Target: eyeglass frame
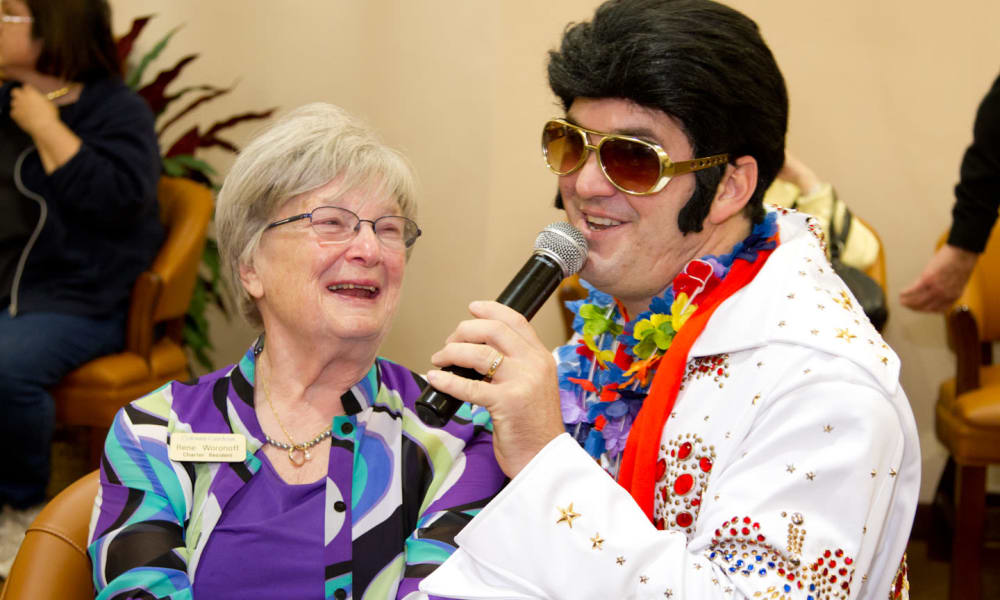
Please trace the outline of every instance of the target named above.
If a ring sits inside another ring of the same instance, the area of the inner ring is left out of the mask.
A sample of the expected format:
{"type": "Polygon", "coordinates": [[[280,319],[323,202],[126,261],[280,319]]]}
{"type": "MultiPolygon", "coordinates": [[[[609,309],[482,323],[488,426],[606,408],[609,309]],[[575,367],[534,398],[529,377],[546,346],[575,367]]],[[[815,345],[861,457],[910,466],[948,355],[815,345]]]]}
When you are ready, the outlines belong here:
{"type": "Polygon", "coordinates": [[[413,224],[416,229],[416,234],[408,244],[404,238],[404,244],[402,249],[407,250],[411,248],[422,234],[422,231],[416,222],[402,215],[384,215],[373,220],[367,219],[363,219],[358,215],[349,209],[337,206],[327,205],[314,207],[312,211],[291,216],[268,224],[264,229],[264,231],[289,223],[308,218],[310,221],[310,227],[313,227],[312,219],[312,215],[318,210],[326,208],[332,208],[344,211],[354,216],[358,221],[353,229],[354,236],[334,243],[345,243],[355,239],[360,232],[361,224],[365,222],[370,223],[372,228],[373,233],[380,243],[389,247],[378,234],[376,227],[376,223],[380,220],[387,218],[392,218],[403,219],[408,222],[413,224]]]}
{"type": "Polygon", "coordinates": [[[10,15],[0,12],[0,23],[34,23],[34,17],[32,16],[10,15]]]}
{"type": "Polygon", "coordinates": [[[582,133],[584,151],[578,163],[571,169],[565,172],[557,171],[551,164],[548,158],[548,149],[543,142],[542,146],[543,156],[550,171],[559,176],[567,176],[577,171],[586,164],[592,150],[604,176],[615,188],[630,195],[644,196],[660,193],[672,177],[728,163],[729,154],[719,154],[706,157],[674,162],[670,159],[668,154],[659,144],[633,136],[601,132],[586,128],[561,118],[555,117],[548,120],[543,127],[543,135],[549,123],[555,123],[582,133]],[[652,149],[659,159],[659,173],[656,181],[646,192],[638,192],[624,188],[615,182],[607,172],[600,154],[600,148],[608,139],[630,141],[652,149]],[[595,145],[590,143],[590,139],[587,134],[601,136],[601,140],[595,145]]]}

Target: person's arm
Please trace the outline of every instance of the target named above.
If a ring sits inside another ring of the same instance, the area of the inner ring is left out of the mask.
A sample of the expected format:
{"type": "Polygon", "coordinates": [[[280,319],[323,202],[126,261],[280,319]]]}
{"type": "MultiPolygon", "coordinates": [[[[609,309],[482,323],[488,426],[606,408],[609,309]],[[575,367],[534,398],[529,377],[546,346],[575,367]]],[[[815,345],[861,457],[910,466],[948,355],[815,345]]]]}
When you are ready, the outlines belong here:
{"type": "Polygon", "coordinates": [[[94,113],[78,117],[72,127],[61,120],[57,108],[35,89],[26,86],[12,91],[12,118],[33,138],[47,176],[47,201],[58,203],[68,213],[94,224],[128,223],[132,217],[143,213],[156,200],[156,186],[160,175],[159,152],[152,115],[141,99],[123,91],[117,91],[94,108],[94,113]]]}
{"type": "Polygon", "coordinates": [[[45,173],[50,176],[54,171],[68,162],[78,151],[82,143],[79,137],[70,130],[60,118],[57,107],[32,85],[27,84],[11,91],[10,115],[17,125],[31,137],[37,148],[45,173]]]}
{"type": "MultiPolygon", "coordinates": [[[[447,559],[457,548],[455,537],[495,495],[503,486],[506,480],[493,455],[492,426],[488,411],[474,406],[467,424],[460,425],[460,437],[453,438],[437,452],[434,466],[435,480],[429,486],[422,503],[415,530],[405,541],[405,562],[403,576],[396,598],[405,599],[426,598],[417,589],[419,582],[447,559]],[[446,446],[461,448],[456,454],[444,452],[446,446]]],[[[440,430],[432,435],[451,436],[446,431],[440,430]]]]}
{"type": "Polygon", "coordinates": [[[952,211],[952,224],[946,244],[937,250],[915,281],[901,292],[900,301],[905,306],[917,311],[938,312],[946,310],[959,298],[990,235],[1000,207],[1000,78],[998,78],[980,104],[974,126],[974,141],[965,152],[960,171],[960,180],[955,189],[955,201],[952,211]]]}
{"type": "MultiPolygon", "coordinates": [[[[775,393],[733,451],[737,459],[718,466],[702,496],[702,508],[689,537],[679,531],[658,531],[626,492],[603,471],[567,434],[552,441],[458,537],[460,551],[421,585],[425,592],[451,598],[668,598],[735,599],[767,597],[774,593],[805,599],[811,587],[852,597],[865,582],[875,598],[888,594],[888,581],[867,581],[874,552],[895,552],[884,518],[897,487],[904,446],[897,415],[880,390],[842,375],[852,371],[847,361],[817,355],[810,365],[814,374],[775,393]],[[580,516],[565,518],[566,510],[580,516]]],[[[907,469],[906,477],[918,477],[917,468],[907,469]]],[[[904,483],[915,491],[915,480],[904,483]]]]}
{"type": "MultiPolygon", "coordinates": [[[[139,411],[131,405],[119,411],[108,435],[101,468],[100,489],[91,526],[89,554],[94,567],[94,582],[98,600],[127,600],[133,598],[168,598],[176,600],[189,600],[193,597],[187,570],[187,551],[185,547],[183,526],[186,510],[185,488],[167,458],[166,421],[155,416],[157,411],[139,411]],[[134,421],[133,415],[142,417],[134,421]]],[[[154,394],[136,403],[156,404],[158,396],[154,394]]]]}

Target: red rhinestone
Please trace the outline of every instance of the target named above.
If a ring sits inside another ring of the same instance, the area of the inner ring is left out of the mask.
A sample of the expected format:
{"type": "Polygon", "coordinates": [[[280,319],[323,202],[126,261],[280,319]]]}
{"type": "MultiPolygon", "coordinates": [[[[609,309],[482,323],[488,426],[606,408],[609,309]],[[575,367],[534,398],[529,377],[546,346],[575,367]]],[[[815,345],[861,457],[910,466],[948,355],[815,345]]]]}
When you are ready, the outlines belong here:
{"type": "Polygon", "coordinates": [[[724,369],[720,368],[717,370],[717,374],[721,376],[722,375],[724,374],[724,369]]]}
{"type": "Polygon", "coordinates": [[[756,522],[754,522],[752,526],[754,530],[759,530],[760,528],[760,524],[756,522]]]}
{"type": "Polygon", "coordinates": [[[730,535],[734,536],[738,533],[736,529],[732,528],[728,531],[730,531],[730,535]]]}
{"type": "Polygon", "coordinates": [[[744,517],[743,521],[745,524],[749,524],[751,523],[751,519],[748,517],[744,517]]]}
{"type": "Polygon", "coordinates": [[[787,578],[788,581],[794,581],[795,579],[795,575],[791,573],[789,573],[786,578],[787,578]]]}
{"type": "Polygon", "coordinates": [[[684,442],[680,447],[677,453],[677,459],[682,460],[687,459],[692,450],[692,444],[689,442],[684,442]]]}
{"type": "Polygon", "coordinates": [[[822,575],[825,576],[828,574],[828,569],[824,568],[822,572],[822,575]]]}
{"type": "Polygon", "coordinates": [[[660,494],[661,498],[664,502],[667,500],[668,492],[668,488],[665,486],[661,486],[659,489],[660,494]]]}
{"type": "MultiPolygon", "coordinates": [[[[702,457],[699,462],[699,466],[702,471],[707,472],[711,471],[713,465],[711,459],[707,457],[702,457]]],[[[749,518],[745,518],[745,522],[749,522],[749,518]]]]}
{"type": "Polygon", "coordinates": [[[797,583],[798,589],[803,589],[803,585],[801,581],[798,581],[797,583]]]}
{"type": "Polygon", "coordinates": [[[655,524],[655,525],[658,530],[664,530],[665,528],[665,523],[663,518],[658,518],[655,524]]]}
{"type": "MultiPolygon", "coordinates": [[[[847,590],[849,589],[849,582],[845,581],[841,584],[842,589],[847,590]]],[[[899,591],[897,589],[896,595],[900,594],[899,593],[899,591]]]]}
{"type": "Polygon", "coordinates": [[[823,565],[824,564],[824,560],[823,558],[819,558],[817,561],[818,566],[819,565],[823,565]]]}
{"type": "Polygon", "coordinates": [[[700,497],[698,498],[692,499],[690,503],[692,507],[693,506],[699,506],[700,504],[700,497]]]}
{"type": "Polygon", "coordinates": [[[837,562],[833,560],[830,560],[828,564],[829,567],[831,568],[835,568],[837,564],[837,562]]]}
{"type": "Polygon", "coordinates": [[[852,564],[853,563],[853,559],[849,557],[845,557],[844,559],[844,563],[848,565],[852,564]]]}
{"type": "Polygon", "coordinates": [[[655,480],[659,481],[663,478],[665,473],[666,467],[666,463],[665,459],[659,459],[656,465],[656,469],[655,480]]]}
{"type": "Polygon", "coordinates": [[[846,576],[847,574],[847,570],[846,568],[842,568],[838,571],[841,576],[846,576]]]}
{"type": "Polygon", "coordinates": [[[831,556],[831,552],[828,550],[827,549],[824,553],[824,557],[828,558],[831,556]]]}
{"type": "Polygon", "coordinates": [[[693,518],[691,514],[687,512],[682,512],[677,515],[676,520],[677,525],[685,528],[690,526],[693,522],[693,518]]]}
{"type": "Polygon", "coordinates": [[[835,553],[837,557],[839,557],[843,556],[843,550],[841,549],[837,549],[835,553]]]}
{"type": "Polygon", "coordinates": [[[722,533],[721,532],[719,529],[716,529],[715,532],[715,537],[721,537],[722,533]]]}
{"type": "Polygon", "coordinates": [[[684,495],[691,491],[694,481],[693,475],[686,473],[679,476],[675,481],[673,485],[674,493],[678,495],[684,495]]]}
{"type": "Polygon", "coordinates": [[[837,578],[835,575],[830,577],[830,583],[836,583],[837,579],[837,578]]]}
{"type": "Polygon", "coordinates": [[[761,534],[757,536],[757,540],[760,542],[762,542],[765,540],[765,536],[761,534]]]}
{"type": "Polygon", "coordinates": [[[673,449],[672,448],[670,453],[671,457],[674,457],[676,455],[676,451],[673,449]]]}
{"type": "Polygon", "coordinates": [[[782,576],[785,574],[785,570],[783,568],[779,568],[778,571],[779,575],[783,575],[782,576]]]}
{"type": "Polygon", "coordinates": [[[741,529],[743,535],[749,535],[750,531],[749,528],[744,527],[742,530],[741,529]]]}

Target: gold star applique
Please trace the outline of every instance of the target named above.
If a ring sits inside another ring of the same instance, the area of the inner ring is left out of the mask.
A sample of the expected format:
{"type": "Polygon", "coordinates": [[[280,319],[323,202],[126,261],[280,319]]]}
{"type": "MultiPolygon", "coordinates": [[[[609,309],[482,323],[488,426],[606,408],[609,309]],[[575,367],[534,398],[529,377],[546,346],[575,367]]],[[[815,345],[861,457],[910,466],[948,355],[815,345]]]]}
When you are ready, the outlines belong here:
{"type": "Polygon", "coordinates": [[[672,590],[668,589],[664,592],[664,597],[669,598],[670,598],[674,595],[673,594],[672,590]]]}
{"type": "Polygon", "coordinates": [[[815,477],[815,475],[813,472],[809,472],[806,474],[806,478],[810,481],[813,481],[815,477]]]}
{"type": "Polygon", "coordinates": [[[845,291],[841,290],[839,293],[841,298],[834,298],[833,301],[838,304],[842,306],[845,310],[849,310],[853,308],[853,304],[849,296],[845,291]]]}
{"type": "Polygon", "coordinates": [[[811,371],[812,370],[808,368],[803,371],[803,374],[809,374],[811,371]]]}
{"type": "Polygon", "coordinates": [[[830,433],[834,429],[832,425],[831,425],[828,424],[823,427],[823,431],[827,433],[830,433]]]}
{"type": "Polygon", "coordinates": [[[778,323],[778,327],[782,327],[786,326],[786,322],[783,320],[778,323]]]}
{"type": "Polygon", "coordinates": [[[762,362],[757,362],[756,365],[759,368],[763,366],[765,364],[762,362]]]}
{"type": "Polygon", "coordinates": [[[757,401],[761,398],[760,394],[756,394],[753,398],[751,402],[752,405],[755,406],[757,405],[757,401]]]}
{"type": "Polygon", "coordinates": [[[573,519],[577,518],[581,516],[580,514],[573,511],[573,503],[571,502],[567,508],[557,507],[561,514],[560,518],[556,521],[556,525],[565,521],[571,529],[573,524],[573,519]]]}
{"type": "Polygon", "coordinates": [[[825,310],[825,305],[821,304],[817,304],[817,308],[820,310],[825,310]]]}
{"type": "Polygon", "coordinates": [[[707,422],[708,422],[710,417],[708,416],[710,415],[706,415],[704,418],[704,421],[707,422]]]}
{"type": "Polygon", "coordinates": [[[849,332],[846,328],[842,329],[838,328],[836,338],[840,339],[844,339],[848,343],[853,339],[857,337],[849,332]]]}
{"type": "Polygon", "coordinates": [[[622,566],[625,564],[626,560],[623,556],[620,556],[616,558],[616,562],[618,566],[622,566]]]}
{"type": "Polygon", "coordinates": [[[595,534],[590,540],[592,543],[592,549],[599,550],[603,550],[603,544],[605,540],[600,537],[599,533],[595,533],[595,534]]]}
{"type": "Polygon", "coordinates": [[[872,478],[875,478],[877,476],[877,472],[876,469],[872,469],[871,473],[870,474],[872,478]]]}
{"type": "Polygon", "coordinates": [[[889,361],[889,360],[887,357],[883,356],[881,357],[880,358],[880,362],[881,361],[883,365],[887,365],[889,361]]]}
{"type": "Polygon", "coordinates": [[[813,335],[814,336],[819,334],[819,330],[815,329],[811,329],[813,330],[810,330],[811,335],[813,335]]]}
{"type": "Polygon", "coordinates": [[[644,575],[640,575],[639,579],[640,581],[640,583],[645,584],[648,582],[648,577],[644,575]]]}
{"type": "Polygon", "coordinates": [[[795,298],[795,294],[793,293],[791,293],[787,295],[788,300],[789,299],[793,299],[795,298]]]}
{"type": "Polygon", "coordinates": [[[786,471],[789,473],[794,473],[795,469],[795,468],[793,464],[790,464],[786,466],[786,471]]]}
{"type": "Polygon", "coordinates": [[[895,477],[897,476],[897,471],[893,468],[891,468],[890,471],[890,477],[894,478],[895,477]]]}
{"type": "Polygon", "coordinates": [[[700,570],[702,567],[703,566],[699,563],[696,563],[694,566],[694,567],[696,570],[700,570]]]}

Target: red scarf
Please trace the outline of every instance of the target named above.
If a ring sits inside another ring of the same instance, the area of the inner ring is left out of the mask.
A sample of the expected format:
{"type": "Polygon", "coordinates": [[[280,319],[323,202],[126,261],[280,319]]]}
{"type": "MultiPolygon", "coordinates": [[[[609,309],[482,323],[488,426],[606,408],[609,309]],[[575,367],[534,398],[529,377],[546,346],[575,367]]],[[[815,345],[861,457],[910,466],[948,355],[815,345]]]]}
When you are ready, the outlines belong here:
{"type": "Polygon", "coordinates": [[[715,310],[722,302],[741,289],[755,277],[772,253],[774,249],[758,251],[757,259],[752,263],[742,259],[736,260],[722,283],[705,298],[700,298],[697,310],[679,330],[659,364],[649,392],[636,418],[628,438],[618,476],[618,483],[627,489],[652,523],[655,491],[655,470],[663,429],[673,409],[688,360],[689,351],[704,329],[715,310]]]}

